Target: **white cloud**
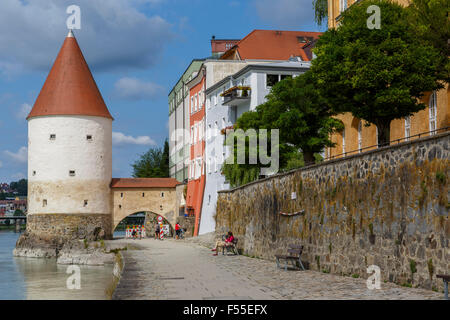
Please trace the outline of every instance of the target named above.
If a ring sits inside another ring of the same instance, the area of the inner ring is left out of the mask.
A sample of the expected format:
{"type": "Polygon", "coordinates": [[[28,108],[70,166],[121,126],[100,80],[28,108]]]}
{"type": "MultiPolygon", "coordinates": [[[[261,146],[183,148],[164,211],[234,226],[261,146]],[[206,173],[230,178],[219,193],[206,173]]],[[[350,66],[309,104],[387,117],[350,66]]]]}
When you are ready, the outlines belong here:
{"type": "Polygon", "coordinates": [[[124,77],[115,82],[115,95],[121,98],[125,99],[138,100],[148,98],[152,98],[156,97],[164,92],[164,88],[157,84],[150,82],[145,82],[135,78],[124,77]]]}
{"type": "Polygon", "coordinates": [[[27,147],[22,147],[15,153],[8,150],[4,151],[5,154],[14,160],[19,161],[17,162],[23,163],[27,162],[28,155],[27,154],[27,147]]]}
{"type": "Polygon", "coordinates": [[[30,112],[32,108],[31,104],[25,103],[20,106],[18,111],[16,113],[16,117],[21,120],[25,120],[28,115],[30,112]]]}
{"type": "MultiPolygon", "coordinates": [[[[95,70],[106,70],[126,68],[145,68],[154,65],[162,53],[165,46],[174,36],[171,31],[172,25],[158,15],[148,16],[139,11],[138,6],[148,3],[155,4],[160,0],[79,0],[75,3],[81,8],[81,30],[75,30],[75,34],[89,64],[95,70]]],[[[0,32],[0,73],[16,73],[22,70],[48,70],[54,60],[67,32],[66,21],[69,16],[65,9],[75,1],[71,0],[35,0],[31,1],[15,0],[1,0],[0,19],[0,30],[14,30],[14,32],[0,32]]]]}
{"type": "Polygon", "coordinates": [[[16,180],[25,179],[26,177],[26,175],[24,173],[20,172],[18,173],[14,173],[16,174],[11,175],[12,180],[16,180]]]}
{"type": "Polygon", "coordinates": [[[128,136],[120,132],[113,132],[112,135],[112,140],[114,145],[132,144],[139,145],[156,145],[156,142],[148,136],[137,136],[139,137],[128,136]]]}
{"type": "MultiPolygon", "coordinates": [[[[314,12],[311,0],[280,0],[276,1],[270,0],[254,0],[253,4],[259,17],[263,20],[273,23],[276,27],[283,28],[294,28],[298,31],[300,27],[307,25],[309,26],[314,25],[313,19],[314,17],[314,12]]],[[[314,31],[312,30],[300,30],[303,31],[314,31]]]]}

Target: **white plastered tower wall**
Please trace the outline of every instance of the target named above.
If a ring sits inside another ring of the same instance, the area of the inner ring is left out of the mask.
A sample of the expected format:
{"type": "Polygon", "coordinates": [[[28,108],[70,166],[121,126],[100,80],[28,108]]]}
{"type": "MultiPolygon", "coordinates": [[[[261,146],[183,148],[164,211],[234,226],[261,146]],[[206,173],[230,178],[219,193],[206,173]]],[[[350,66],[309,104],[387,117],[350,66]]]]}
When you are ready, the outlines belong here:
{"type": "Polygon", "coordinates": [[[92,116],[43,116],[29,119],[28,126],[29,137],[28,150],[29,214],[111,214],[111,195],[110,186],[112,175],[112,120],[107,118],[92,116]]]}

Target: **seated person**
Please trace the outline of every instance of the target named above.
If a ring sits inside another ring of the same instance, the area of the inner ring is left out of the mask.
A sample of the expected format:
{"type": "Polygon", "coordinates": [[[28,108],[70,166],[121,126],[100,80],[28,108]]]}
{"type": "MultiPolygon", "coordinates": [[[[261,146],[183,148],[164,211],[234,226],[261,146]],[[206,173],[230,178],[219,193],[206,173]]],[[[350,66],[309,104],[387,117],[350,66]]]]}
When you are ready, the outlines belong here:
{"type": "Polygon", "coordinates": [[[212,255],[216,256],[217,255],[217,251],[220,247],[221,248],[233,245],[234,237],[231,231],[227,234],[225,241],[219,240],[217,241],[214,249],[211,250],[216,252],[212,255]]]}

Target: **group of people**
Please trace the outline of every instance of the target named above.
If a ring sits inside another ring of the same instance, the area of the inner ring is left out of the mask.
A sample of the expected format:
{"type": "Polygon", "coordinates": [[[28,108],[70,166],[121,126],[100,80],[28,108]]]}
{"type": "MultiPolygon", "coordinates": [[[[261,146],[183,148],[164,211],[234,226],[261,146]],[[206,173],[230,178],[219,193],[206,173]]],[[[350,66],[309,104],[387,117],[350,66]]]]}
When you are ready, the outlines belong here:
{"type": "MultiPolygon", "coordinates": [[[[175,238],[178,239],[182,236],[182,233],[183,231],[180,224],[177,222],[175,225],[175,238]]],[[[160,235],[161,231],[160,225],[157,223],[156,222],[155,229],[155,239],[161,239],[160,235]]]]}

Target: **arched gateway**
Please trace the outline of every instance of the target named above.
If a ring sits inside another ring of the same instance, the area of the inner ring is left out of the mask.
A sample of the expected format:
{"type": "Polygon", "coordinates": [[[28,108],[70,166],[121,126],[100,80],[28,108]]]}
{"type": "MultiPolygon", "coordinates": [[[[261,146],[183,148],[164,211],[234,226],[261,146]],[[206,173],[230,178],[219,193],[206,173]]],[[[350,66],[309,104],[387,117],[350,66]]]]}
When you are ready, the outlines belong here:
{"type": "Polygon", "coordinates": [[[123,218],[138,212],[151,212],[163,216],[173,227],[177,217],[176,202],[177,196],[176,187],[179,183],[176,179],[170,178],[112,178],[111,188],[113,205],[113,231],[123,218]]]}

